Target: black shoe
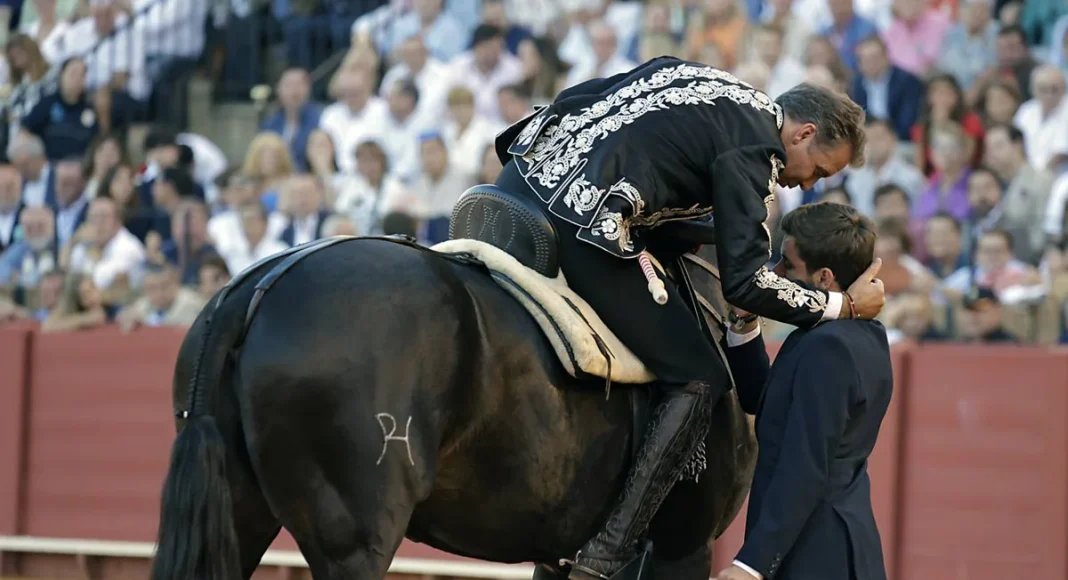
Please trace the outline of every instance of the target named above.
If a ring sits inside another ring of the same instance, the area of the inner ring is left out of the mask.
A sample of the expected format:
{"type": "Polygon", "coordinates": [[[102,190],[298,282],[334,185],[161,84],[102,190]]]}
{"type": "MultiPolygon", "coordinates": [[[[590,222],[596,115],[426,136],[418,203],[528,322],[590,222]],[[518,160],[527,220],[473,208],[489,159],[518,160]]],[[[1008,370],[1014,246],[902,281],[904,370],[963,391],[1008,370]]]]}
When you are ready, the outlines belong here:
{"type": "Polygon", "coordinates": [[[638,555],[638,543],[659,507],[675,483],[685,475],[698,473],[704,468],[695,469],[690,465],[694,459],[702,460],[701,448],[708,430],[713,402],[714,388],[706,383],[694,382],[681,389],[669,389],[657,409],[638,456],[630,472],[619,501],[601,532],[583,546],[577,555],[569,576],[569,580],[605,580],[638,555]]]}

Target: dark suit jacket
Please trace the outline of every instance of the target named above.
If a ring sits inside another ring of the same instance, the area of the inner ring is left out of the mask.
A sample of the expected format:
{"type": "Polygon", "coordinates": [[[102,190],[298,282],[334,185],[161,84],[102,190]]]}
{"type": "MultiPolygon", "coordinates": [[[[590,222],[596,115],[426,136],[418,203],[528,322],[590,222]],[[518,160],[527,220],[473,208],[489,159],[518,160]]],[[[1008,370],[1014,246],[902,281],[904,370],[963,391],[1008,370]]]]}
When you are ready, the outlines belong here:
{"type": "Polygon", "coordinates": [[[770,370],[762,339],[728,349],[728,358],[744,410],[755,415],[759,454],[749,500],[745,541],[736,559],[763,574],[766,579],[803,580],[886,580],[880,539],[871,506],[867,462],[892,395],[893,381],[889,348],[884,327],[875,321],[829,321],[809,330],[797,330],[787,338],[770,370]]]}
{"type": "MultiPolygon", "coordinates": [[[[295,246],[295,228],[292,219],[279,236],[282,241],[291,246],[295,246]]],[[[315,231],[315,239],[318,239],[322,237],[322,231],[325,221],[331,214],[327,211],[320,211],[318,215],[318,220],[315,231]]]]}
{"type": "MultiPolygon", "coordinates": [[[[910,130],[918,120],[925,91],[923,82],[915,76],[901,69],[891,66],[888,91],[888,108],[889,120],[900,140],[910,141],[910,130]]],[[[858,75],[852,80],[851,95],[853,100],[869,114],[868,96],[863,77],[858,75]]]]}

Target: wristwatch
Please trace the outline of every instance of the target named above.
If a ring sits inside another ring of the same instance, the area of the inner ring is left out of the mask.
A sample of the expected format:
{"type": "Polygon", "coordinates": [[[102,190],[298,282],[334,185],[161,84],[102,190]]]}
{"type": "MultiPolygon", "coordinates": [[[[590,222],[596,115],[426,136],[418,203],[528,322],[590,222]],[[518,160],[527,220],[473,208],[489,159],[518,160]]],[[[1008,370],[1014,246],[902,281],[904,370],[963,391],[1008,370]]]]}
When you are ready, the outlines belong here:
{"type": "Polygon", "coordinates": [[[759,317],[754,314],[750,314],[744,317],[740,317],[733,311],[728,311],[728,319],[731,329],[737,331],[741,329],[745,326],[757,320],[759,317]]]}

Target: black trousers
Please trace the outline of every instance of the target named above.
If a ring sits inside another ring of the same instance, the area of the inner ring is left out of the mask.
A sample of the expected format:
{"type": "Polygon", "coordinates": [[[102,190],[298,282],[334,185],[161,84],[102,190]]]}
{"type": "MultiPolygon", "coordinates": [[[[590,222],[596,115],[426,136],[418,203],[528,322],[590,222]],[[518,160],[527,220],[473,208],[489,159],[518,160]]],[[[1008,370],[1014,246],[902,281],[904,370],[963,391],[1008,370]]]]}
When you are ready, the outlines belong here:
{"type": "MultiPolygon", "coordinates": [[[[656,304],[647,288],[648,284],[637,259],[621,259],[577,238],[578,227],[545,211],[558,231],[558,255],[561,268],[570,288],[587,301],[607,326],[658,378],[660,383],[668,387],[680,387],[694,381],[704,381],[722,393],[730,388],[724,363],[674,284],[664,280],[669,297],[664,305],[656,304]]],[[[526,184],[513,162],[508,162],[497,181],[497,186],[512,193],[527,196],[541,205],[545,205],[526,184]]]]}

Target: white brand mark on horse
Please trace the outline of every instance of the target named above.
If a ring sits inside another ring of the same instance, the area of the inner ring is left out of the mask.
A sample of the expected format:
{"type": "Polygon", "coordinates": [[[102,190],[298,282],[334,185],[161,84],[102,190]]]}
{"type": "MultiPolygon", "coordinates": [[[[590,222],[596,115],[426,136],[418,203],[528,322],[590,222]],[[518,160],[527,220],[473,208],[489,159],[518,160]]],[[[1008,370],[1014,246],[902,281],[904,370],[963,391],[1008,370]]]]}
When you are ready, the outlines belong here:
{"type": "Polygon", "coordinates": [[[396,419],[390,413],[377,413],[376,417],[382,429],[384,438],[383,447],[380,456],[376,462],[376,465],[380,465],[386,454],[390,441],[401,441],[405,443],[410,464],[414,466],[409,437],[410,429],[412,418],[410,415],[407,421],[403,437],[395,435],[398,424],[396,419]],[[388,428],[386,422],[387,418],[389,422],[388,428]]]}

